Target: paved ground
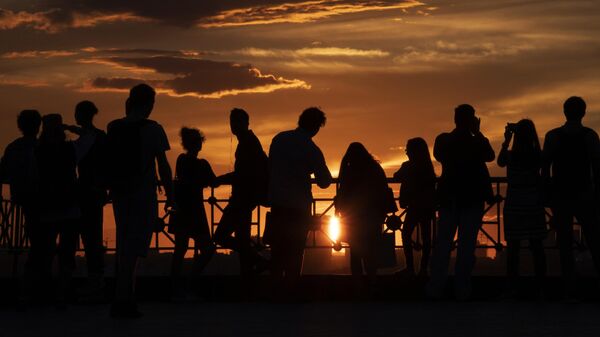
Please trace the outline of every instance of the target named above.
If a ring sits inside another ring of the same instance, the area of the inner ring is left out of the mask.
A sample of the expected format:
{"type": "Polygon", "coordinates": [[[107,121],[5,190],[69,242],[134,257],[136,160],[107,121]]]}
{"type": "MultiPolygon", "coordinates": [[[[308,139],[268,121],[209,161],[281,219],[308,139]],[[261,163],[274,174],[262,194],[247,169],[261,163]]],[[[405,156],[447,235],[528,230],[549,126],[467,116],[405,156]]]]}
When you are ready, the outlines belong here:
{"type": "Polygon", "coordinates": [[[66,312],[58,312],[52,308],[35,308],[23,314],[0,308],[0,336],[90,336],[145,336],[320,336],[486,336],[600,336],[600,305],[596,303],[583,303],[571,304],[555,302],[538,303],[530,302],[509,303],[487,302],[456,303],[450,302],[335,302],[321,302],[305,304],[239,303],[208,303],[180,304],[151,302],[142,304],[141,308],[146,314],[142,319],[131,321],[112,320],[108,318],[108,305],[73,306],[66,312]]]}

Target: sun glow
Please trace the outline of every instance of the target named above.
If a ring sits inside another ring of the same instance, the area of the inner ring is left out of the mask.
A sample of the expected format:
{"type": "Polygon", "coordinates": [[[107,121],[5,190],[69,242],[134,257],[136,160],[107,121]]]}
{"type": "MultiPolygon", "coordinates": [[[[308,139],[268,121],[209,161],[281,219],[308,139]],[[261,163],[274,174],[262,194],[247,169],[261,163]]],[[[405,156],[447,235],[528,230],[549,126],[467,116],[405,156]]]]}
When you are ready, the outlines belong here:
{"type": "Polygon", "coordinates": [[[341,232],[341,228],[340,219],[336,216],[334,215],[330,217],[328,227],[328,235],[332,241],[336,242],[339,240],[341,232]]]}

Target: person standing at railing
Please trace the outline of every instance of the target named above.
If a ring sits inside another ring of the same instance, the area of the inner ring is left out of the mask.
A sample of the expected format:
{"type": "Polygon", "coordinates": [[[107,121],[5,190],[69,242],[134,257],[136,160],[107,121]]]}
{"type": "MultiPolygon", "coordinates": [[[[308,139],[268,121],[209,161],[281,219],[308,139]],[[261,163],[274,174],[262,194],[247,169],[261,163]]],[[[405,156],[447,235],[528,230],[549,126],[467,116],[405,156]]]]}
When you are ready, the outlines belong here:
{"type": "Polygon", "coordinates": [[[547,184],[547,198],[553,212],[553,222],[556,229],[560,255],[562,274],[565,284],[565,296],[570,297],[574,296],[575,276],[575,263],[573,255],[573,218],[575,217],[582,228],[584,237],[594,262],[596,269],[600,274],[600,224],[598,210],[600,199],[600,140],[596,131],[582,125],[582,120],[586,113],[586,102],[580,97],[573,96],[567,99],[564,103],[565,124],[548,132],[545,137],[542,159],[542,176],[547,184]]]}
{"type": "Polygon", "coordinates": [[[413,138],[408,140],[406,147],[406,153],[409,160],[403,163],[398,171],[394,173],[394,180],[400,183],[400,207],[407,209],[402,230],[402,239],[406,263],[406,268],[397,273],[401,276],[415,276],[412,235],[416,227],[420,228],[422,242],[421,253],[421,260],[419,272],[419,278],[425,278],[428,274],[428,267],[431,248],[433,219],[435,215],[435,196],[436,178],[427,142],[422,138],[413,138]]]}
{"type": "Polygon", "coordinates": [[[165,209],[169,209],[174,206],[172,179],[172,172],[165,153],[171,148],[166,134],[162,126],[156,122],[148,119],[154,107],[155,99],[155,90],[146,84],[140,84],[131,88],[126,104],[126,116],[111,122],[107,128],[107,145],[106,168],[115,217],[117,240],[117,267],[115,300],[111,308],[111,317],[133,318],[140,317],[135,300],[135,274],[139,258],[147,256],[154,228],[158,219],[157,180],[156,167],[166,195],[165,209]]]}
{"type": "Polygon", "coordinates": [[[397,211],[393,193],[388,186],[384,170],[362,144],[356,142],[350,144],[341,162],[339,174],[339,186],[335,200],[335,209],[341,214],[350,247],[350,255],[351,271],[353,276],[360,278],[366,273],[370,287],[375,285],[377,269],[377,250],[381,240],[382,226],[388,213],[397,211]],[[395,206],[389,210],[390,205],[395,206]]]}
{"type": "Polygon", "coordinates": [[[43,126],[38,145],[35,151],[36,159],[39,175],[39,189],[40,223],[50,234],[47,238],[48,249],[47,253],[50,259],[47,263],[51,263],[51,257],[58,254],[59,262],[59,288],[57,301],[59,305],[65,305],[67,300],[67,292],[70,286],[71,276],[75,266],[75,256],[79,233],[78,226],[81,215],[79,192],[76,167],[78,162],[88,151],[92,143],[90,135],[83,135],[76,141],[67,141],[62,116],[58,114],[43,115],[43,126]],[[57,236],[59,244],[56,249],[57,236]]]}
{"type": "MultiPolygon", "coordinates": [[[[249,127],[249,114],[242,109],[234,108],[230,114],[230,126],[232,134],[236,136],[238,143],[235,153],[234,171],[220,176],[215,180],[214,187],[224,184],[231,184],[232,192],[228,204],[225,208],[214,235],[214,241],[222,247],[236,251],[239,255],[241,275],[247,277],[265,268],[266,262],[258,253],[253,244],[251,236],[251,224],[253,210],[260,204],[266,204],[268,183],[268,159],[259,140],[249,127]],[[234,232],[236,237],[231,237],[234,232]]],[[[251,280],[245,280],[249,287],[251,280]]]]}
{"type": "Polygon", "coordinates": [[[456,127],[452,132],[440,134],[436,139],[434,147],[434,156],[442,165],[442,173],[436,191],[439,204],[439,221],[437,229],[437,240],[434,249],[431,264],[431,278],[426,288],[427,297],[436,298],[442,297],[447,278],[450,256],[455,235],[458,229],[458,244],[455,268],[455,295],[458,300],[467,300],[471,294],[471,274],[476,261],[475,252],[478,232],[482,225],[482,220],[484,212],[484,202],[493,199],[490,178],[486,163],[495,160],[495,154],[488,140],[480,131],[480,119],[475,116],[475,110],[471,105],[461,104],[455,110],[455,121],[456,127]]]}
{"type": "Polygon", "coordinates": [[[85,251],[88,276],[88,283],[78,290],[81,296],[92,300],[104,296],[102,291],[104,287],[104,256],[105,248],[103,244],[103,209],[107,201],[107,189],[102,180],[102,167],[106,149],[106,133],[94,126],[93,120],[98,111],[94,103],[90,101],[80,101],[75,108],[75,119],[78,126],[67,126],[68,130],[80,136],[76,142],[82,140],[87,137],[91,143],[89,150],[82,157],[77,164],[79,187],[79,197],[81,209],[81,219],[78,227],[85,251]]]}
{"type": "Polygon", "coordinates": [[[200,249],[200,254],[194,256],[193,277],[199,276],[209,262],[215,251],[215,247],[212,241],[204,204],[203,189],[211,185],[215,179],[215,175],[207,159],[199,159],[198,154],[202,149],[205,138],[201,131],[195,128],[182,127],[180,133],[182,147],[186,152],[178,156],[176,166],[176,177],[174,182],[175,198],[177,209],[171,216],[176,217],[169,222],[169,232],[175,235],[175,246],[172,259],[171,274],[173,288],[172,295],[175,300],[187,300],[186,291],[188,287],[180,276],[185,255],[188,249],[189,240],[194,239],[195,247],[200,249]]]}
{"type": "Polygon", "coordinates": [[[519,271],[520,242],[527,239],[534,259],[534,267],[539,296],[543,296],[543,290],[546,273],[546,259],[542,240],[547,236],[545,213],[543,202],[542,183],[540,174],[541,164],[541,148],[535,126],[531,120],[524,119],[515,124],[510,123],[506,126],[502,148],[498,156],[497,162],[500,167],[507,167],[507,187],[506,198],[503,210],[504,233],[507,244],[507,265],[508,287],[503,297],[517,297],[516,285],[519,271]],[[510,151],[509,146],[514,135],[514,140],[510,151]]]}
{"type": "Polygon", "coordinates": [[[10,200],[16,206],[21,207],[24,217],[24,228],[30,244],[25,267],[25,274],[19,296],[23,302],[32,295],[32,287],[34,282],[42,282],[51,280],[51,271],[47,268],[48,264],[43,261],[48,258],[44,246],[45,238],[44,230],[39,223],[39,208],[37,203],[38,185],[38,176],[35,151],[38,142],[37,138],[42,121],[40,113],[36,110],[22,110],[17,117],[17,126],[23,136],[8,144],[0,162],[0,177],[2,182],[10,185],[10,200]]]}
{"type": "Polygon", "coordinates": [[[299,118],[297,129],[282,132],[274,137],[271,144],[269,154],[269,197],[272,215],[271,232],[272,272],[276,282],[287,280],[287,286],[293,290],[301,273],[306,239],[311,222],[312,187],[310,175],[314,174],[318,186],[324,189],[330,186],[332,178],[321,151],[312,139],[325,124],[326,120],[324,112],[314,106],[303,111],[299,118]]]}

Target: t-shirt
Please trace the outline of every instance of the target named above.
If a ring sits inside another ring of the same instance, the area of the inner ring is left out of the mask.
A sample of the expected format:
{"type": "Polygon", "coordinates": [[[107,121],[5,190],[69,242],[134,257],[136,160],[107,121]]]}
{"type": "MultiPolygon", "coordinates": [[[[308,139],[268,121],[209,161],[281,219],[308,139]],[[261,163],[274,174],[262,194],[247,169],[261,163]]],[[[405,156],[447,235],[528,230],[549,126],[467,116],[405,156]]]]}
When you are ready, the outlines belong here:
{"type": "Polygon", "coordinates": [[[6,148],[0,164],[0,174],[2,178],[2,182],[10,184],[10,194],[13,201],[22,205],[32,202],[36,191],[36,183],[38,175],[34,151],[37,143],[36,139],[21,137],[9,144],[6,148]]]}
{"type": "Polygon", "coordinates": [[[283,132],[274,137],[269,152],[269,163],[270,167],[269,180],[269,197],[272,205],[276,206],[302,210],[309,209],[312,202],[311,181],[311,174],[315,175],[316,182],[319,186],[326,187],[333,181],[322,152],[312,140],[309,134],[300,128],[297,129],[283,132]]]}

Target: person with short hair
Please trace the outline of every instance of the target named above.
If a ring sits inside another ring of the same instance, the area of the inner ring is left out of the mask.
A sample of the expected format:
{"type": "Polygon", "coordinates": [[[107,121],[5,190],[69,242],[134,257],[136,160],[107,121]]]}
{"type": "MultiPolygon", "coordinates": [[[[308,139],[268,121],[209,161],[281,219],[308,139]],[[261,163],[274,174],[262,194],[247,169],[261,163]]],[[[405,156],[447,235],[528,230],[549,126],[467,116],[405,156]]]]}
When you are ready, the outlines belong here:
{"type": "Polygon", "coordinates": [[[570,297],[574,295],[575,269],[575,263],[573,253],[573,218],[576,218],[582,229],[585,240],[593,259],[596,270],[600,273],[600,225],[598,217],[598,204],[600,200],[600,139],[595,131],[583,125],[582,121],[586,113],[586,102],[580,97],[574,96],[569,98],[564,102],[563,109],[566,121],[563,125],[548,132],[545,137],[542,155],[542,176],[547,185],[547,198],[553,213],[553,220],[556,229],[560,255],[562,274],[565,284],[565,296],[570,297]]]}
{"type": "Polygon", "coordinates": [[[81,214],[79,229],[85,252],[88,277],[88,283],[78,290],[82,296],[93,297],[103,296],[102,290],[104,286],[104,257],[105,249],[103,241],[103,209],[108,199],[106,186],[103,180],[103,170],[106,147],[106,133],[95,126],[93,121],[98,112],[96,105],[92,101],[85,100],[76,104],[74,115],[77,126],[67,126],[68,130],[80,136],[75,142],[80,142],[86,139],[90,144],[88,150],[83,154],[77,165],[81,214]]]}
{"type": "MultiPolygon", "coordinates": [[[[260,204],[264,204],[267,198],[268,170],[268,159],[259,140],[249,127],[249,115],[245,110],[238,108],[233,108],[230,114],[230,126],[232,134],[236,136],[238,143],[235,153],[234,171],[220,176],[215,180],[214,187],[224,184],[231,184],[232,192],[228,204],[225,208],[214,235],[214,241],[222,247],[238,252],[240,261],[240,272],[246,278],[260,271],[261,266],[266,265],[266,260],[259,255],[254,245],[251,237],[252,217],[253,210],[260,204]],[[231,236],[235,232],[235,237],[231,236]]],[[[248,279],[244,281],[249,288],[252,280],[248,279]]]]}
{"type": "Polygon", "coordinates": [[[303,111],[299,118],[297,129],[282,132],[275,136],[272,141],[269,152],[270,171],[268,192],[271,205],[272,222],[271,229],[272,273],[277,280],[287,280],[288,286],[293,289],[302,271],[303,257],[307,234],[311,223],[312,187],[310,175],[314,174],[317,185],[323,189],[329,187],[332,182],[332,177],[321,151],[312,139],[325,124],[326,120],[324,112],[314,106],[303,111]]]}
{"type": "Polygon", "coordinates": [[[169,141],[163,128],[159,123],[148,119],[154,107],[156,93],[153,88],[146,84],[140,84],[131,88],[126,104],[126,116],[111,122],[107,128],[107,169],[117,232],[117,275],[115,300],[111,308],[111,317],[136,318],[141,316],[135,301],[135,275],[138,258],[147,256],[151,240],[158,218],[158,210],[157,189],[159,185],[157,179],[159,175],[166,197],[165,209],[169,209],[174,206],[172,182],[172,172],[165,153],[170,149],[169,141]],[[158,176],[156,171],[158,166],[158,176]]]}
{"type": "Polygon", "coordinates": [[[458,230],[458,243],[455,268],[454,284],[456,300],[468,300],[471,295],[471,276],[476,260],[475,251],[479,229],[481,228],[485,201],[492,202],[493,194],[489,173],[486,163],[494,160],[495,154],[488,140],[480,130],[480,119],[475,116],[475,110],[471,105],[461,104],[455,108],[455,129],[448,133],[442,133],[436,138],[434,146],[434,157],[442,164],[442,172],[436,191],[439,202],[439,222],[437,228],[437,235],[431,263],[431,277],[426,289],[428,297],[437,298],[442,297],[448,273],[449,262],[455,235],[458,230]]]}
{"type": "Polygon", "coordinates": [[[49,264],[44,262],[47,258],[45,246],[45,230],[39,225],[38,188],[38,173],[35,155],[42,118],[38,110],[23,110],[18,114],[17,124],[22,136],[7,145],[0,162],[0,178],[3,183],[8,183],[10,190],[10,199],[13,204],[21,208],[24,216],[24,228],[29,240],[29,249],[25,266],[23,285],[19,295],[23,300],[27,300],[31,297],[34,283],[50,281],[52,271],[47,268],[49,264]]]}

